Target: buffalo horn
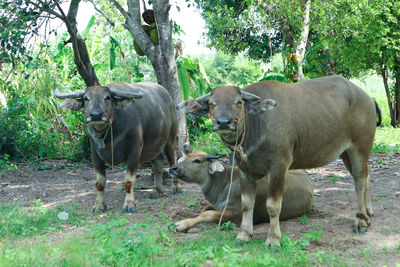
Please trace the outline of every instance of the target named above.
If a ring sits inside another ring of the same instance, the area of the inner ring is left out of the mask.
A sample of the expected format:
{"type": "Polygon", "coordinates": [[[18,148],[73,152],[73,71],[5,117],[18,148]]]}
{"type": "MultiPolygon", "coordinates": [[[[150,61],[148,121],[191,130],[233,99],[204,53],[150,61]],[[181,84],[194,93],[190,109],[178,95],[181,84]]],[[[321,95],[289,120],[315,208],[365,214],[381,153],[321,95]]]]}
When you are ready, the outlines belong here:
{"type": "Polygon", "coordinates": [[[62,93],[60,92],[58,86],[55,90],[55,96],[60,99],[75,98],[79,98],[83,96],[85,92],[85,90],[82,90],[74,92],[62,93]]]}
{"type": "Polygon", "coordinates": [[[127,98],[139,99],[143,97],[143,93],[139,92],[132,92],[120,91],[113,89],[109,88],[111,95],[113,96],[127,98]]]}
{"type": "Polygon", "coordinates": [[[242,99],[247,100],[260,100],[261,98],[256,95],[249,93],[245,91],[241,90],[241,95],[242,99]]]}
{"type": "Polygon", "coordinates": [[[206,156],[206,159],[209,160],[214,159],[218,159],[222,157],[220,156],[214,155],[210,155],[210,154],[206,156]]]}

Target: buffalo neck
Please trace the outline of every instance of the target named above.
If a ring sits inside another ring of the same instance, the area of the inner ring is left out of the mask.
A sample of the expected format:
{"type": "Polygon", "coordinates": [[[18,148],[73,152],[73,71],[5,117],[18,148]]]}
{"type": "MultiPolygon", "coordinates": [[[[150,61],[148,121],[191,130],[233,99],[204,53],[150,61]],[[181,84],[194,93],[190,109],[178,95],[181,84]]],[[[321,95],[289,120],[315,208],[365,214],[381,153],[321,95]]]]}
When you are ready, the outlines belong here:
{"type": "MultiPolygon", "coordinates": [[[[200,186],[202,192],[206,198],[211,204],[215,208],[219,208],[217,207],[221,202],[225,203],[227,193],[227,189],[229,185],[230,181],[231,167],[224,166],[224,172],[216,172],[207,176],[205,180],[200,186]]],[[[234,182],[236,179],[234,174],[234,182]]]]}

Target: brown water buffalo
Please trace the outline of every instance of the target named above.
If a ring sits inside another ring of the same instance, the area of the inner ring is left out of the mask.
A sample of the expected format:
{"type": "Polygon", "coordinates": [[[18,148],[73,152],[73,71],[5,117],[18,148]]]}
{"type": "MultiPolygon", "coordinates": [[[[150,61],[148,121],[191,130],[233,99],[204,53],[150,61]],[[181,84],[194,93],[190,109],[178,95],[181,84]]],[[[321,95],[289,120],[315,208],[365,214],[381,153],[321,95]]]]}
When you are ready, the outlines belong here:
{"type": "Polygon", "coordinates": [[[151,162],[154,176],[154,192],[163,192],[162,184],[163,162],[162,152],[164,152],[170,165],[175,164],[175,144],[177,125],[176,113],[173,102],[166,89],[159,85],[151,82],[146,82],[131,84],[120,82],[115,82],[105,86],[93,86],[77,92],[69,93],[61,93],[56,89],[55,96],[65,100],[60,107],[72,110],[85,109],[87,128],[90,137],[92,156],[96,178],[97,197],[92,212],[102,211],[106,209],[104,194],[106,179],[105,163],[117,165],[116,164],[126,162],[128,166],[125,178],[125,190],[126,196],[122,212],[135,213],[134,187],[136,174],[139,163],[146,162],[151,162]]]}
{"type": "MultiPolygon", "coordinates": [[[[170,167],[170,173],[171,175],[184,181],[198,184],[202,192],[211,205],[203,209],[200,215],[195,218],[187,219],[175,223],[175,226],[178,231],[187,231],[194,226],[203,222],[213,222],[218,223],[226,202],[231,178],[231,172],[233,167],[233,175],[230,195],[226,210],[222,222],[231,221],[239,225],[242,219],[240,181],[240,172],[239,168],[230,166],[224,166],[218,162],[218,156],[210,155],[202,151],[197,151],[188,154],[178,160],[178,164],[170,167]]],[[[282,203],[282,208],[279,219],[283,220],[303,215],[306,212],[311,208],[313,200],[313,190],[311,181],[303,170],[294,171],[288,172],[285,182],[282,203]]],[[[267,199],[268,185],[268,181],[265,177],[257,181],[255,206],[253,217],[253,224],[268,222],[269,218],[268,212],[265,204],[267,199]]]]}
{"type": "Polygon", "coordinates": [[[279,223],[285,180],[289,169],[303,169],[323,166],[340,157],[354,179],[358,202],[358,210],[354,227],[357,231],[364,230],[370,225],[373,214],[370,191],[370,176],[367,162],[372,146],[376,128],[376,109],[373,99],[359,87],[341,76],[331,76],[292,84],[269,81],[264,81],[253,84],[242,90],[234,86],[217,87],[210,93],[197,99],[183,102],[177,108],[198,115],[209,114],[213,121],[213,130],[219,134],[223,142],[232,150],[238,141],[236,159],[241,172],[241,190],[243,217],[240,231],[237,236],[238,240],[248,241],[253,233],[253,213],[257,180],[267,175],[269,181],[268,196],[266,203],[270,219],[270,225],[266,245],[280,246],[281,233],[279,223]]]}

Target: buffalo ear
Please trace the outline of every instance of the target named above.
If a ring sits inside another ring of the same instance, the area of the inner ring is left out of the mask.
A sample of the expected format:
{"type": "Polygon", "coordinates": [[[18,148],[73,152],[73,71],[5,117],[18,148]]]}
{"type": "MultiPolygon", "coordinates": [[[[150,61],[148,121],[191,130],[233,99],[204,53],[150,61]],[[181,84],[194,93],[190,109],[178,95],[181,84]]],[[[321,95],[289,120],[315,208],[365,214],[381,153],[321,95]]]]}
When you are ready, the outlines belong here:
{"type": "Polygon", "coordinates": [[[217,160],[211,160],[209,164],[208,170],[210,174],[214,174],[216,172],[223,172],[224,170],[224,166],[217,160]]]}
{"type": "Polygon", "coordinates": [[[208,100],[209,102],[210,93],[207,94],[194,100],[188,100],[181,103],[176,107],[179,110],[199,116],[206,115],[209,111],[209,107],[208,100]]]}
{"type": "Polygon", "coordinates": [[[119,108],[123,108],[128,105],[134,102],[135,100],[132,98],[120,97],[112,96],[112,104],[115,106],[119,108]]]}
{"type": "Polygon", "coordinates": [[[245,113],[247,113],[253,115],[257,115],[262,113],[266,111],[272,110],[277,104],[274,100],[270,99],[263,99],[265,100],[257,99],[259,100],[255,100],[245,101],[245,113]]]}
{"type": "Polygon", "coordinates": [[[62,109],[66,109],[74,111],[76,111],[80,110],[83,106],[83,101],[80,99],[78,99],[68,98],[61,103],[59,107],[62,109]]]}

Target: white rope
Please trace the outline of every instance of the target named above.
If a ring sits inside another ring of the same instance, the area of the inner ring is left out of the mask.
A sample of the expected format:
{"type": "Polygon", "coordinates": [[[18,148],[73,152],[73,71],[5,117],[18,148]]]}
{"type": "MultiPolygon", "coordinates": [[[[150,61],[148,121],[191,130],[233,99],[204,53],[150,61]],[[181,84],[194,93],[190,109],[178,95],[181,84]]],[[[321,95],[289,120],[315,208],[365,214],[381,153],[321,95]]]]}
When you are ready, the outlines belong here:
{"type": "MultiPolygon", "coordinates": [[[[216,238],[214,244],[213,251],[215,251],[217,245],[219,240],[219,234],[221,230],[221,225],[222,219],[226,210],[230,196],[231,188],[233,181],[233,175],[235,159],[235,155],[238,143],[239,130],[238,132],[237,130],[237,135],[234,149],[233,150],[233,162],[231,170],[230,181],[228,192],[224,208],[221,214],[219,221],[217,233],[216,238]]],[[[244,139],[242,139],[241,144],[243,140],[244,139]]]]}

